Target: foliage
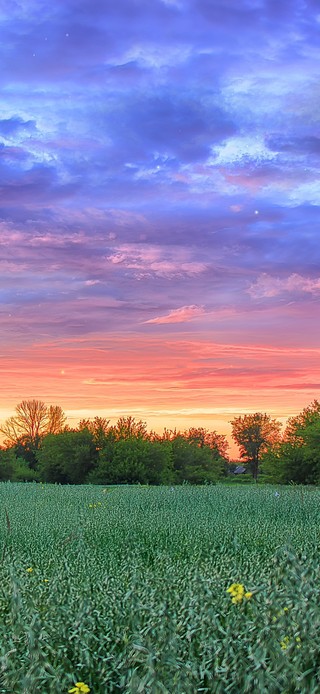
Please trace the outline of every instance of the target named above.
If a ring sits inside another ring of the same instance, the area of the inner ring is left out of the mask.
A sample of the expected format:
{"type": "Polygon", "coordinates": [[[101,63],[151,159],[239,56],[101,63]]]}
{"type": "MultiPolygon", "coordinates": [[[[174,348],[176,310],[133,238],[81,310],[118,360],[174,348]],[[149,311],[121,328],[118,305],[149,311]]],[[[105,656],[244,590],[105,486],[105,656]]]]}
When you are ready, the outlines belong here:
{"type": "Polygon", "coordinates": [[[311,426],[320,422],[320,401],[314,400],[309,406],[303,409],[301,413],[294,417],[290,417],[287,422],[284,434],[284,441],[293,444],[291,445],[303,444],[304,440],[303,431],[311,426]]]}
{"type": "Polygon", "coordinates": [[[14,475],[14,471],[16,462],[16,458],[15,453],[13,449],[0,449],[0,481],[4,481],[8,480],[13,479],[14,475]]]}
{"type": "Polygon", "coordinates": [[[82,484],[96,463],[97,454],[92,435],[85,429],[81,431],[68,431],[58,434],[48,434],[43,440],[37,454],[37,460],[40,477],[43,481],[47,481],[68,484],[82,484]]]}
{"type": "Polygon", "coordinates": [[[112,429],[112,433],[116,441],[117,440],[123,440],[135,438],[144,439],[148,439],[147,424],[141,420],[136,421],[134,417],[130,416],[126,417],[120,417],[117,422],[117,423],[112,429]]]}
{"type": "Polygon", "coordinates": [[[37,473],[29,467],[23,458],[16,458],[15,448],[10,448],[6,449],[0,449],[0,481],[12,480],[13,481],[33,481],[37,480],[37,473]]]}
{"type": "Polygon", "coordinates": [[[216,694],[245,692],[315,694],[320,690],[319,532],[320,490],[298,487],[280,488],[253,485],[246,489],[217,486],[141,487],[106,488],[95,486],[26,485],[3,482],[0,487],[2,561],[0,565],[0,636],[1,690],[7,694],[34,693],[58,694],[86,686],[93,694],[119,693],[216,694]]]}
{"type": "Polygon", "coordinates": [[[174,480],[172,467],[171,446],[160,442],[152,442],[141,437],[130,437],[107,442],[103,449],[99,453],[98,467],[91,474],[89,480],[96,483],[107,484],[137,483],[146,484],[165,484],[174,480]]]}
{"type": "MultiPolygon", "coordinates": [[[[131,416],[120,417],[114,426],[104,417],[81,420],[77,429],[71,430],[66,426],[64,413],[59,406],[47,406],[40,401],[30,400],[21,402],[16,408],[16,415],[8,419],[0,428],[7,436],[4,449],[0,450],[0,480],[44,480],[48,482],[109,484],[128,483],[153,484],[181,484],[186,481],[192,484],[215,483],[223,477],[229,478],[236,464],[228,459],[228,443],[225,436],[201,427],[191,427],[183,432],[167,429],[161,434],[147,431],[146,423],[131,416]]],[[[316,399],[297,416],[289,418],[284,434],[280,436],[281,423],[264,413],[245,414],[232,420],[232,436],[239,446],[241,457],[256,482],[259,474],[259,482],[320,484],[320,404],[316,399]]],[[[238,475],[235,484],[246,483],[246,478],[241,480],[238,475]]]]}
{"type": "Polygon", "coordinates": [[[320,484],[320,412],[304,418],[300,416],[290,421],[288,430],[285,432],[284,440],[265,455],[263,461],[263,469],[270,474],[273,481],[281,483],[287,483],[291,481],[301,484],[320,484]]]}
{"type": "Polygon", "coordinates": [[[48,434],[56,434],[60,432],[65,428],[66,422],[66,417],[60,406],[47,406],[42,401],[34,400],[24,400],[15,407],[16,414],[8,418],[0,427],[0,431],[5,437],[5,445],[8,447],[15,446],[17,457],[23,457],[28,463],[30,467],[35,467],[36,459],[36,453],[44,436],[48,434]]]}
{"type": "Polygon", "coordinates": [[[240,450],[240,456],[251,465],[253,478],[257,480],[261,454],[278,441],[280,437],[280,431],[281,425],[277,420],[273,419],[265,413],[258,412],[253,414],[247,414],[236,418],[231,422],[232,426],[232,437],[239,446],[240,450]]]}
{"type": "Polygon", "coordinates": [[[172,455],[173,467],[175,474],[175,479],[177,483],[188,482],[195,484],[202,484],[205,482],[216,482],[223,473],[223,460],[216,449],[212,450],[207,446],[199,446],[198,442],[185,438],[182,434],[177,434],[173,439],[171,443],[172,447],[172,455]]]}
{"type": "Polygon", "coordinates": [[[207,447],[216,453],[221,458],[227,459],[229,445],[225,435],[218,434],[214,431],[208,431],[207,429],[200,427],[196,428],[192,427],[183,433],[184,438],[190,442],[195,444],[202,448],[207,447]]]}
{"type": "Polygon", "coordinates": [[[78,428],[80,432],[85,429],[90,432],[93,438],[97,450],[101,450],[106,443],[107,440],[110,439],[110,434],[113,432],[109,426],[109,421],[105,418],[100,417],[96,416],[93,420],[87,419],[80,420],[78,428]]]}

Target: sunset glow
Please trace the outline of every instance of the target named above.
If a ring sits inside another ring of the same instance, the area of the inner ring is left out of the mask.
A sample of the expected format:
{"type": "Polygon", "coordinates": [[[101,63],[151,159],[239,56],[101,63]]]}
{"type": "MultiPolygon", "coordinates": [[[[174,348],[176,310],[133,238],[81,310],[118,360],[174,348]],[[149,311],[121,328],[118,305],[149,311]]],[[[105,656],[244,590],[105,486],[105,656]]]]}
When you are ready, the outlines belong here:
{"type": "Polygon", "coordinates": [[[320,11],[317,2],[253,0],[117,0],[56,0],[53,4],[40,0],[5,1],[0,10],[1,35],[0,178],[0,320],[1,420],[12,414],[17,402],[33,397],[64,408],[72,425],[82,417],[105,416],[112,421],[127,413],[147,422],[149,429],[203,427],[231,435],[230,419],[245,412],[264,411],[284,422],[320,395],[320,321],[319,166],[320,144],[319,77],[320,11]]]}

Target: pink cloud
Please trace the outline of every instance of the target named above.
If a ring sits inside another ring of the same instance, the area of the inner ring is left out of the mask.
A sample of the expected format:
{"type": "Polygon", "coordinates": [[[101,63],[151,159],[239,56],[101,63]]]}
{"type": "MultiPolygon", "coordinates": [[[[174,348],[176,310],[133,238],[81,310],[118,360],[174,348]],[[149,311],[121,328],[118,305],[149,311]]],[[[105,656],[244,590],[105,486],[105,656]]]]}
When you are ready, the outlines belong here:
{"type": "Polygon", "coordinates": [[[161,316],[145,321],[145,323],[154,324],[160,324],[173,323],[186,322],[190,321],[194,318],[204,314],[206,312],[202,306],[193,305],[189,305],[178,308],[171,311],[167,314],[163,316],[161,316]]]}
{"type": "Polygon", "coordinates": [[[251,296],[252,298],[257,299],[277,296],[286,292],[301,292],[314,294],[320,291],[320,277],[316,278],[312,278],[304,277],[296,273],[292,274],[286,278],[274,277],[266,273],[262,273],[258,278],[256,282],[251,285],[247,291],[251,296]]]}
{"type": "Polygon", "coordinates": [[[207,265],[203,262],[193,261],[190,249],[171,246],[156,246],[144,244],[125,244],[117,247],[112,254],[107,257],[107,260],[113,264],[137,271],[135,274],[138,279],[154,276],[163,277],[180,277],[184,275],[191,276],[200,274],[207,269],[207,265]]]}

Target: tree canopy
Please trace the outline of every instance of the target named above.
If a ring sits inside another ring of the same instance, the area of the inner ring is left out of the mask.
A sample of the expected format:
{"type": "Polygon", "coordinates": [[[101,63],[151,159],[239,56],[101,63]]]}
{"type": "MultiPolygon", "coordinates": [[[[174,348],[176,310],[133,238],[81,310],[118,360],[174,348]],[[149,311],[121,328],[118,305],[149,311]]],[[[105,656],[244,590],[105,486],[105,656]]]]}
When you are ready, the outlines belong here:
{"type": "MultiPolygon", "coordinates": [[[[24,400],[15,408],[15,414],[0,425],[0,430],[5,436],[4,445],[0,447],[0,480],[41,480],[51,482],[79,484],[84,483],[111,484],[133,483],[152,484],[179,484],[185,482],[195,484],[212,483],[233,472],[235,465],[228,459],[228,444],[226,436],[202,427],[191,427],[182,432],[175,429],[165,429],[162,434],[147,430],[147,423],[130,416],[121,416],[115,424],[103,417],[81,420],[76,428],[71,429],[66,423],[66,416],[60,406],[47,404],[38,400],[24,400]]],[[[239,447],[241,459],[251,470],[254,480],[258,480],[258,473],[262,470],[267,480],[279,483],[291,482],[313,484],[320,484],[320,402],[315,400],[298,415],[289,418],[281,436],[281,423],[266,413],[257,412],[236,417],[232,422],[232,437],[239,447]]]]}
{"type": "Polygon", "coordinates": [[[52,405],[48,406],[43,402],[38,400],[24,400],[15,407],[16,414],[10,417],[0,426],[0,431],[5,435],[5,445],[9,446],[27,443],[31,445],[35,448],[38,448],[41,438],[50,433],[55,434],[60,433],[66,425],[66,417],[61,407],[52,405]]]}
{"type": "Polygon", "coordinates": [[[240,450],[240,456],[251,466],[253,478],[256,480],[258,476],[259,465],[261,454],[280,439],[280,435],[281,423],[271,417],[265,413],[257,412],[253,414],[247,414],[237,417],[231,422],[232,426],[232,435],[240,450]]]}

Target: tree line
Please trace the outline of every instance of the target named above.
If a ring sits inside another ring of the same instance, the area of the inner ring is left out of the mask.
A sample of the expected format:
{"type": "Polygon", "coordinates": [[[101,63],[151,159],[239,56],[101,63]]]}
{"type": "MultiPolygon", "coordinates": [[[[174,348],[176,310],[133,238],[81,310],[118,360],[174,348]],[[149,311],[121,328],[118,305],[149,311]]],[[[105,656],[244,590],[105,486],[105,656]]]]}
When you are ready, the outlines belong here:
{"type": "MultiPolygon", "coordinates": [[[[115,425],[105,418],[82,419],[76,428],[68,426],[66,416],[61,407],[46,404],[37,400],[24,400],[16,406],[14,415],[0,425],[0,431],[4,437],[4,443],[0,450],[0,480],[31,480],[67,484],[81,484],[85,483],[108,484],[135,483],[147,484],[214,483],[230,473],[234,468],[228,454],[228,443],[225,435],[199,427],[192,427],[182,432],[165,429],[162,435],[147,430],[146,423],[131,416],[120,417],[115,425]]],[[[261,472],[268,481],[279,483],[293,482],[311,484],[320,484],[320,403],[316,400],[298,415],[289,419],[283,433],[281,423],[266,413],[257,412],[236,417],[231,422],[233,439],[239,446],[241,460],[254,479],[258,480],[261,472]]]]}

